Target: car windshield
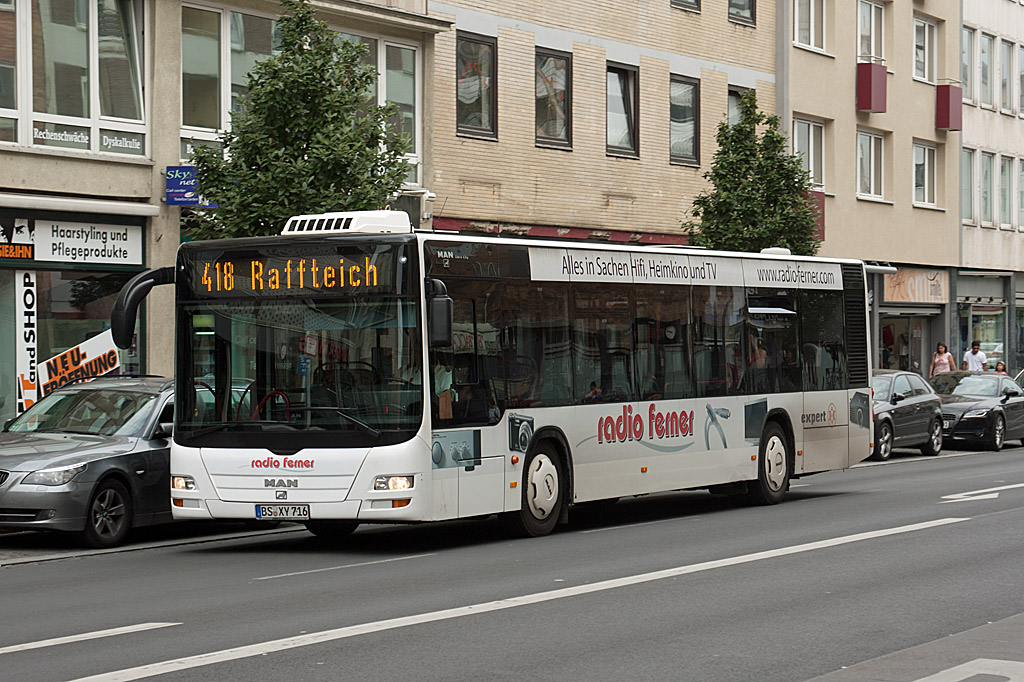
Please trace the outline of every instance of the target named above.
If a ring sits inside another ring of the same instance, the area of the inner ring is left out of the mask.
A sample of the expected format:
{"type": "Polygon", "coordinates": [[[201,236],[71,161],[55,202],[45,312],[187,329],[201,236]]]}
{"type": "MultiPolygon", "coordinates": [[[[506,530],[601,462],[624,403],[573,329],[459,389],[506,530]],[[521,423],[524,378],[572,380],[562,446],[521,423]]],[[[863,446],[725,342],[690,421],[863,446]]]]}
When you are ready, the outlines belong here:
{"type": "Polygon", "coordinates": [[[36,403],[11,424],[8,430],[12,432],[41,432],[87,434],[105,436],[138,436],[150,415],[157,394],[107,388],[95,389],[84,386],[80,388],[64,389],[51,394],[36,403]]]}
{"type": "Polygon", "coordinates": [[[872,390],[876,400],[887,400],[890,396],[891,377],[887,376],[874,376],[872,379],[872,390]]]}
{"type": "Polygon", "coordinates": [[[998,389],[999,383],[997,376],[974,375],[969,374],[956,376],[946,374],[933,377],[932,383],[938,393],[975,397],[995,397],[999,395],[998,389]]]}

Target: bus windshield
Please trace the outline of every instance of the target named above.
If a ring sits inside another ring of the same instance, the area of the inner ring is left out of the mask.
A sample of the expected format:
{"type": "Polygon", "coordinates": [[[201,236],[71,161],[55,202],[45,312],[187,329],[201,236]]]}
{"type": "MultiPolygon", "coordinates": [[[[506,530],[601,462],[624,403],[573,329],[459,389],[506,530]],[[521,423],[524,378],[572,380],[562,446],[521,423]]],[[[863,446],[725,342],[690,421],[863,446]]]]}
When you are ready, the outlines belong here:
{"type": "Polygon", "coordinates": [[[210,244],[186,245],[179,263],[189,276],[179,283],[175,440],[183,445],[218,447],[255,447],[281,451],[313,447],[366,447],[400,442],[411,438],[423,419],[423,384],[420,309],[410,250],[403,245],[342,241],[312,245],[278,240],[260,247],[213,251],[210,244]]]}

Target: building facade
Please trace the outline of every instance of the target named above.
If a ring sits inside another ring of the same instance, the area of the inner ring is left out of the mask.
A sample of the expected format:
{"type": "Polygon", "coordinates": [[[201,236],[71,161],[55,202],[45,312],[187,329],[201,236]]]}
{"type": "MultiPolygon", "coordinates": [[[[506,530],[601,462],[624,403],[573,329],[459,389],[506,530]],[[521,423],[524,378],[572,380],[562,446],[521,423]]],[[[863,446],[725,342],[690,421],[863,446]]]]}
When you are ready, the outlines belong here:
{"type": "Polygon", "coordinates": [[[960,154],[961,180],[960,215],[962,222],[962,258],[957,299],[959,324],[963,339],[978,339],[994,357],[1005,360],[1012,369],[1024,369],[1024,4],[1008,0],[975,0],[964,3],[961,39],[960,79],[963,83],[964,135],[960,154]]]}
{"type": "MultiPolygon", "coordinates": [[[[245,0],[235,3],[140,0],[0,0],[0,415],[5,421],[46,390],[46,379],[61,369],[59,363],[46,363],[107,329],[111,305],[121,285],[140,270],[174,263],[183,208],[165,203],[167,171],[186,163],[190,144],[214,144],[247,84],[246,75],[254,63],[272,53],[278,2],[245,0]]],[[[431,91],[435,35],[449,29],[449,21],[428,17],[426,0],[326,0],[314,3],[320,16],[339,32],[367,44],[380,73],[378,99],[395,101],[401,109],[402,125],[415,141],[409,157],[413,169],[401,201],[417,207],[424,194],[423,177],[430,177],[431,91]]],[[[123,372],[172,373],[172,291],[154,289],[141,317],[135,346],[119,355],[123,372]]]]}
{"type": "Polygon", "coordinates": [[[950,344],[956,354],[956,309],[951,303],[959,263],[958,174],[960,97],[957,91],[960,0],[927,0],[911,3],[876,0],[787,0],[779,9],[779,112],[790,131],[794,152],[801,154],[815,186],[824,194],[824,238],[820,255],[853,257],[900,267],[897,273],[872,275],[870,283],[877,367],[910,369],[927,375],[932,351],[939,340],[950,344]]]}

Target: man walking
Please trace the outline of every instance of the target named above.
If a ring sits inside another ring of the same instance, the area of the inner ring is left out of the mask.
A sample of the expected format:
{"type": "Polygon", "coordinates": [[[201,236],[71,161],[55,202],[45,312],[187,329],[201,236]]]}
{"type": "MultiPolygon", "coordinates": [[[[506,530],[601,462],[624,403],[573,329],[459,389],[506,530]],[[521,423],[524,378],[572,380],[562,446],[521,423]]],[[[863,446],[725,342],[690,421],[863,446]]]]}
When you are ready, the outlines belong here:
{"type": "Polygon", "coordinates": [[[987,371],[987,357],[984,353],[980,351],[980,342],[976,340],[972,342],[970,350],[965,352],[962,364],[962,369],[972,371],[987,371]]]}

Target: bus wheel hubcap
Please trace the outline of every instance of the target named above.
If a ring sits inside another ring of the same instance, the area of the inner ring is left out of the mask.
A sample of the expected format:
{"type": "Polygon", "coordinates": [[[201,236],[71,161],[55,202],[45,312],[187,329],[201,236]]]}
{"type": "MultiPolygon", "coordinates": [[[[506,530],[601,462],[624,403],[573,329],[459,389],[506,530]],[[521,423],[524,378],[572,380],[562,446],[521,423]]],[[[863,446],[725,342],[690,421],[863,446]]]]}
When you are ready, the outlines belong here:
{"type": "Polygon", "coordinates": [[[764,454],[764,471],[766,480],[769,486],[773,491],[777,491],[781,489],[785,480],[787,463],[785,446],[781,438],[777,436],[772,436],[767,442],[764,454]]]}
{"type": "Polygon", "coordinates": [[[550,458],[545,454],[541,453],[536,455],[531,462],[528,474],[528,505],[533,517],[540,519],[545,519],[551,514],[558,500],[559,493],[558,472],[556,467],[550,458]]]}

